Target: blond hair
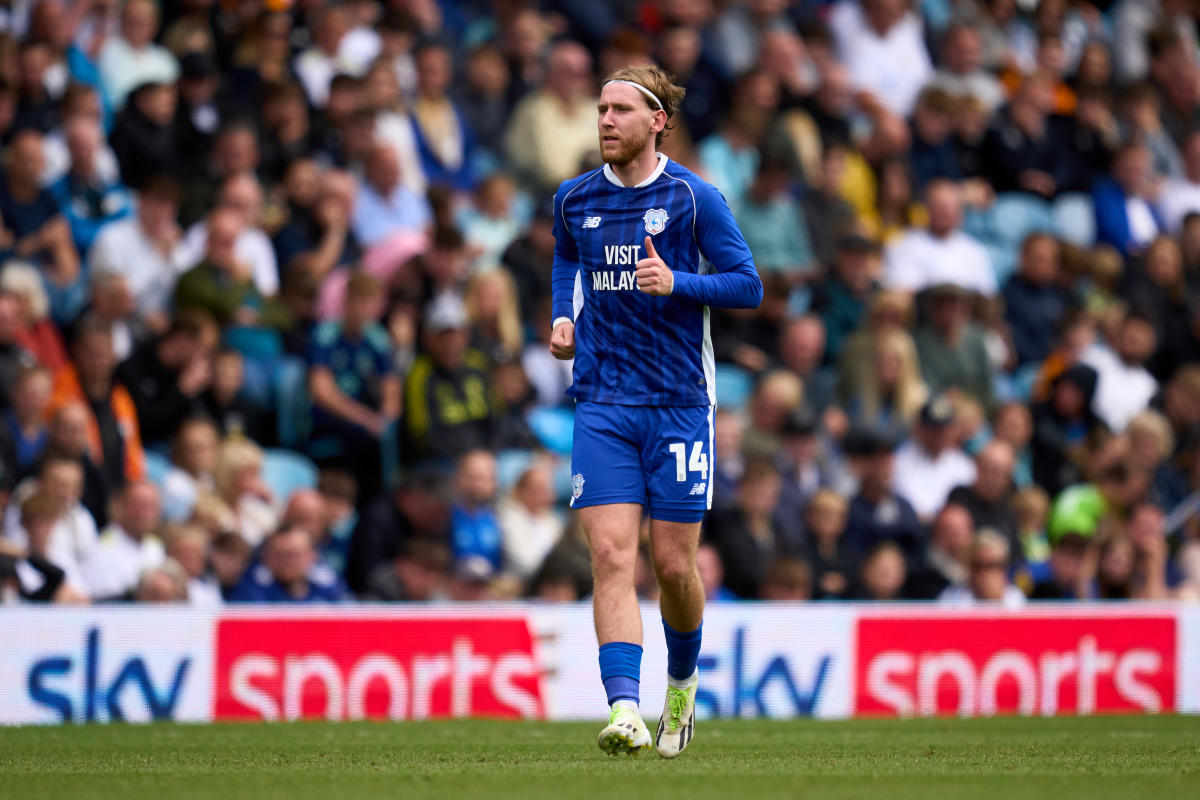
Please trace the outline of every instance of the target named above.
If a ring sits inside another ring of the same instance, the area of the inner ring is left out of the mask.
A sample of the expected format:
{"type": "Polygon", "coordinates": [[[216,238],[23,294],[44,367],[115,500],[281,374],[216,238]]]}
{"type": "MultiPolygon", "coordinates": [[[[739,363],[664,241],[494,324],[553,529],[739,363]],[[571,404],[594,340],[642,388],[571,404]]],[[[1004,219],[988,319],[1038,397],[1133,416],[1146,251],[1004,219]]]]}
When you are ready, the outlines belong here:
{"type": "Polygon", "coordinates": [[[1160,460],[1168,458],[1174,451],[1175,445],[1174,435],[1170,423],[1164,415],[1154,409],[1145,409],[1129,420],[1125,432],[1127,436],[1132,437],[1139,434],[1146,434],[1152,436],[1157,440],[1158,448],[1158,455],[1160,460]]]}
{"type": "MultiPolygon", "coordinates": [[[[678,109],[686,93],[684,88],[674,83],[674,77],[657,65],[627,66],[613,71],[604,79],[604,84],[614,81],[626,81],[640,85],[656,97],[662,105],[662,109],[666,114],[668,122],[656,136],[656,146],[660,146],[667,133],[675,127],[670,122],[678,109]]],[[[659,110],[652,103],[649,98],[642,95],[644,103],[652,110],[659,110]]]]}
{"type": "MultiPolygon", "coordinates": [[[[890,396],[895,415],[907,425],[914,420],[928,397],[928,390],[921,376],[916,348],[909,334],[901,329],[887,329],[876,335],[873,355],[886,351],[892,353],[900,362],[899,376],[890,396]]],[[[881,411],[884,401],[884,388],[880,383],[873,361],[870,369],[865,371],[861,390],[863,415],[870,420],[877,417],[881,411]]]]}
{"type": "Polygon", "coordinates": [[[473,326],[479,327],[483,321],[480,318],[480,294],[488,281],[494,282],[501,295],[501,299],[496,318],[496,329],[501,344],[506,352],[513,356],[519,355],[524,345],[524,336],[515,281],[509,271],[500,267],[473,274],[467,284],[464,301],[468,316],[473,326]]]}
{"type": "Polygon", "coordinates": [[[263,451],[254,443],[245,439],[234,439],[226,442],[221,446],[214,474],[214,484],[221,497],[227,497],[239,473],[248,468],[260,469],[263,461],[263,451]]]}
{"type": "Polygon", "coordinates": [[[40,273],[37,268],[27,262],[14,260],[4,263],[2,277],[0,277],[0,289],[21,299],[27,304],[28,312],[33,322],[38,322],[45,318],[49,309],[48,297],[40,273]]]}

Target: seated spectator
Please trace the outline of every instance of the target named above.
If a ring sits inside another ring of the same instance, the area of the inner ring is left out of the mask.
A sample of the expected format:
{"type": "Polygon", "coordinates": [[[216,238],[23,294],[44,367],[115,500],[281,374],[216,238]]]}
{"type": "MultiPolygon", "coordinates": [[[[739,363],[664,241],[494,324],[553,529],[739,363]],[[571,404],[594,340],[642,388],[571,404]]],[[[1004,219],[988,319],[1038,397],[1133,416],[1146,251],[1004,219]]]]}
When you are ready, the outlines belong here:
{"type": "MultiPolygon", "coordinates": [[[[449,48],[435,40],[420,45],[413,53],[417,77],[416,94],[412,110],[413,125],[424,172],[430,185],[447,187],[459,191],[465,191],[473,187],[476,177],[476,149],[474,137],[466,120],[448,93],[453,79],[453,65],[449,48]]],[[[548,148],[538,153],[541,157],[557,148],[548,148]]],[[[556,144],[565,144],[564,140],[556,138],[556,144]]]]}
{"type": "Polygon", "coordinates": [[[82,504],[98,525],[102,527],[107,521],[108,501],[116,487],[110,486],[104,473],[90,456],[89,436],[91,413],[84,403],[75,402],[66,404],[49,414],[47,443],[41,459],[24,472],[22,476],[37,476],[45,459],[53,457],[66,458],[76,461],[83,470],[82,504]]]}
{"type": "Polygon", "coordinates": [[[895,541],[912,559],[923,549],[923,536],[918,518],[910,503],[893,490],[895,444],[888,435],[867,429],[850,429],[843,442],[843,448],[849,461],[851,470],[858,479],[858,492],[851,500],[845,538],[853,550],[862,553],[881,540],[895,541]]]}
{"type": "Polygon", "coordinates": [[[1081,599],[1085,590],[1086,563],[1089,546],[1088,538],[1077,533],[1066,533],[1055,540],[1050,551],[1048,575],[1034,585],[1029,599],[1058,601],[1081,599]]]}
{"type": "Polygon", "coordinates": [[[981,603],[998,603],[1007,608],[1017,608],[1025,604],[1025,595],[1007,578],[1010,565],[1008,544],[1005,538],[985,528],[976,534],[970,546],[969,575],[966,583],[949,586],[937,599],[944,605],[965,606],[981,603]]]}
{"type": "Polygon", "coordinates": [[[907,572],[905,555],[894,541],[882,540],[873,545],[865,554],[858,572],[854,599],[882,602],[893,602],[903,599],[903,591],[906,581],[907,572]]]}
{"type": "Polygon", "coordinates": [[[251,441],[232,439],[221,444],[214,473],[214,483],[217,495],[233,513],[232,526],[252,548],[256,546],[277,527],[278,515],[274,497],[261,476],[263,456],[262,450],[251,441]]]}
{"type": "MultiPolygon", "coordinates": [[[[40,178],[43,163],[41,134],[31,129],[24,129],[14,134],[5,150],[3,175],[0,179],[0,215],[6,247],[11,247],[18,257],[33,260],[42,268],[49,292],[64,291],[76,284],[80,273],[80,258],[73,242],[70,227],[52,193],[41,185],[40,178]]],[[[62,308],[63,321],[70,319],[68,312],[78,312],[78,305],[62,308]]]]}
{"type": "Polygon", "coordinates": [[[172,178],[161,176],[148,179],[137,194],[136,213],[101,227],[87,256],[92,272],[118,273],[125,276],[138,313],[153,330],[163,330],[166,326],[166,311],[178,270],[173,266],[176,262],[180,232],[175,220],[179,205],[179,186],[172,178]]]}
{"type": "Polygon", "coordinates": [[[1125,257],[1140,254],[1166,227],[1151,202],[1154,198],[1149,150],[1142,144],[1135,141],[1123,145],[1113,154],[1110,175],[1096,181],[1092,190],[1092,198],[1095,208],[1097,240],[1114,247],[1125,257]]]}
{"type": "Polygon", "coordinates": [[[1125,533],[1133,547],[1135,563],[1135,576],[1132,589],[1132,597],[1142,600],[1166,600],[1169,596],[1169,589],[1175,576],[1169,574],[1169,547],[1165,534],[1165,516],[1162,509],[1150,503],[1141,503],[1131,508],[1125,524],[1125,533]]]}
{"type": "Polygon", "coordinates": [[[351,228],[356,192],[355,178],[347,172],[331,169],[319,174],[315,163],[309,159],[298,159],[289,165],[284,180],[289,212],[289,219],[275,234],[273,241],[280,270],[284,276],[300,264],[319,282],[335,268],[353,263],[362,253],[351,228]]]}
{"type": "Polygon", "coordinates": [[[1155,329],[1157,346],[1146,367],[1157,380],[1167,380],[1179,365],[1200,360],[1200,337],[1194,329],[1193,309],[1200,300],[1200,287],[1185,274],[1181,249],[1175,239],[1161,235],[1150,244],[1140,264],[1131,265],[1124,293],[1131,307],[1148,317],[1155,329]]]}
{"type": "Polygon", "coordinates": [[[473,558],[483,558],[494,573],[499,571],[503,556],[503,534],[495,507],[496,479],[496,458],[487,450],[472,450],[462,455],[458,460],[455,476],[455,499],[451,506],[450,531],[450,545],[456,563],[460,565],[473,558]]]}
{"type": "Polygon", "coordinates": [[[725,568],[725,586],[741,599],[752,599],[759,597],[767,567],[776,556],[802,554],[802,542],[788,540],[776,524],[774,516],[779,499],[781,480],[772,462],[755,460],[749,462],[740,480],[735,504],[730,510],[711,512],[705,530],[705,539],[717,549],[725,568]]]}
{"type": "Polygon", "coordinates": [[[0,479],[0,485],[10,489],[15,485],[20,475],[30,473],[47,446],[48,430],[46,419],[52,388],[52,380],[48,371],[38,365],[30,365],[17,373],[12,389],[11,405],[0,418],[0,463],[4,472],[0,479]]]}
{"type": "Polygon", "coordinates": [[[1032,76],[1023,80],[1007,106],[998,114],[984,140],[982,152],[986,178],[997,193],[1022,192],[1044,199],[1051,199],[1060,191],[1069,187],[1073,179],[1072,130],[1059,119],[1049,116],[1053,106],[1052,86],[1042,76],[1032,76]]]}
{"type": "Polygon", "coordinates": [[[227,347],[217,348],[212,357],[212,376],[207,388],[199,399],[202,412],[215,422],[222,436],[243,436],[254,441],[263,441],[267,432],[262,409],[247,396],[245,360],[239,351],[227,347]]]}
{"type": "Polygon", "coordinates": [[[140,577],[145,571],[160,566],[165,558],[165,552],[158,534],[162,519],[158,491],[151,483],[129,483],[119,492],[114,500],[115,513],[81,567],[89,595],[98,600],[118,598],[134,590],[140,577]]]}
{"type": "Polygon", "coordinates": [[[813,287],[812,311],[821,317],[824,324],[826,345],[823,360],[825,364],[837,364],[847,341],[863,322],[866,316],[867,305],[876,287],[880,271],[880,246],[874,241],[862,236],[843,236],[838,242],[830,275],[813,287]]]}
{"type": "Polygon", "coordinates": [[[948,397],[941,395],[932,398],[922,407],[919,419],[910,439],[896,451],[894,490],[911,504],[920,519],[929,521],[945,503],[951,492],[957,486],[975,483],[976,469],[969,457],[954,445],[953,441],[956,410],[948,397]]]}
{"type": "Polygon", "coordinates": [[[1161,508],[1170,510],[1185,500],[1187,493],[1186,478],[1181,470],[1170,460],[1175,451],[1175,440],[1169,421],[1158,411],[1148,408],[1131,418],[1126,428],[1126,433],[1130,441],[1131,460],[1135,467],[1151,477],[1149,498],[1161,508]]]}
{"type": "Polygon", "coordinates": [[[1119,531],[1114,531],[1094,542],[1095,553],[1091,569],[1092,573],[1084,582],[1086,599],[1105,600],[1128,600],[1134,598],[1136,585],[1139,577],[1137,558],[1134,547],[1129,538],[1119,531]]]}
{"type": "Polygon", "coordinates": [[[129,0],[121,10],[119,35],[108,37],[99,53],[98,62],[106,96],[116,109],[123,107],[127,95],[138,86],[152,80],[171,84],[178,76],[178,63],[169,50],[155,43],[161,24],[158,4],[149,0],[129,0]]]}
{"type": "Polygon", "coordinates": [[[837,380],[835,372],[824,365],[824,354],[827,350],[825,329],[821,317],[810,313],[782,321],[776,326],[779,330],[777,353],[779,366],[790,371],[803,382],[804,399],[816,414],[822,414],[834,400],[837,380]]]}
{"type": "Polygon", "coordinates": [[[857,387],[847,386],[848,390],[853,392],[847,399],[845,409],[852,423],[862,426],[899,431],[909,429],[930,395],[921,376],[916,349],[908,333],[899,329],[890,329],[873,338],[872,369],[861,371],[863,383],[857,387]]]}
{"type": "Polygon", "coordinates": [[[1051,550],[1046,532],[1050,501],[1049,497],[1045,491],[1035,486],[1029,486],[1014,493],[1011,503],[1012,512],[1016,521],[1018,540],[1021,546],[1017,552],[1027,567],[1031,584],[1035,585],[1049,576],[1049,561],[1051,550]]]}
{"type": "Polygon", "coordinates": [[[778,455],[781,435],[789,416],[800,408],[804,398],[804,387],[802,381],[791,370],[775,369],[759,378],[749,401],[749,424],[743,436],[743,449],[751,455],[772,459],[778,455]]]}
{"type": "Polygon", "coordinates": [[[930,83],[955,96],[970,96],[979,102],[987,113],[993,113],[1004,100],[1004,90],[998,79],[982,66],[983,54],[983,44],[980,30],[970,22],[953,22],[941,32],[940,60],[939,66],[930,83]]]}
{"type": "Polygon", "coordinates": [[[86,602],[85,598],[70,589],[65,582],[65,572],[43,558],[33,555],[0,541],[0,605],[10,605],[22,603],[41,603],[70,604],[86,602]]]}
{"type": "Polygon", "coordinates": [[[114,488],[143,480],[145,476],[145,461],[135,405],[127,389],[114,379],[117,362],[111,329],[96,316],[88,315],[77,325],[72,349],[73,365],[62,370],[56,377],[49,410],[52,414],[67,404],[80,403],[89,411],[87,439],[88,456],[101,470],[106,486],[114,488]]]}
{"type": "Polygon", "coordinates": [[[519,356],[524,345],[525,333],[514,283],[510,274],[502,267],[473,275],[468,281],[464,301],[473,332],[471,346],[484,354],[493,365],[507,364],[519,356]]]}
{"type": "Polygon", "coordinates": [[[810,244],[803,211],[791,191],[789,166],[787,162],[768,156],[760,161],[755,177],[742,201],[735,209],[735,218],[744,235],[759,270],[783,275],[793,286],[812,276],[816,266],[815,257],[810,244]]]}
{"type": "Polygon", "coordinates": [[[297,55],[292,66],[304,86],[312,106],[323,109],[328,100],[330,82],[337,74],[361,75],[373,54],[369,57],[363,52],[354,52],[354,38],[347,35],[351,32],[353,22],[349,8],[342,6],[335,6],[328,8],[319,8],[311,19],[312,44],[297,55]]]}
{"type": "Polygon", "coordinates": [[[495,434],[499,410],[489,392],[485,356],[468,347],[469,334],[467,313],[458,296],[444,294],[433,301],[426,310],[423,321],[423,351],[417,358],[407,377],[405,388],[405,451],[415,460],[433,457],[454,458],[474,448],[490,446],[495,434]]]}
{"type": "Polygon", "coordinates": [[[1033,233],[1022,242],[1019,268],[1004,287],[1005,320],[1009,327],[1019,365],[1037,364],[1049,356],[1057,340],[1061,320],[1071,304],[1070,294],[1062,288],[1060,269],[1060,246],[1053,237],[1044,233],[1033,233]]]}
{"type": "MultiPolygon", "coordinates": [[[[775,516],[776,523],[789,539],[799,540],[805,537],[802,527],[805,509],[813,495],[823,489],[834,487],[843,488],[847,482],[846,468],[826,440],[811,409],[801,406],[787,418],[781,431],[779,454],[776,463],[782,479],[781,495],[775,516]]],[[[719,476],[714,484],[716,494],[725,490],[728,485],[719,476]]],[[[722,438],[717,437],[718,447],[734,447],[732,443],[727,445],[722,438]]],[[[719,472],[726,473],[726,465],[722,465],[719,472]]],[[[719,422],[718,429],[727,427],[719,422]]]]}
{"type": "Polygon", "coordinates": [[[229,599],[233,602],[287,603],[337,603],[350,599],[340,579],[332,569],[319,560],[311,537],[306,530],[298,526],[285,526],[268,535],[263,543],[261,562],[248,571],[229,599]]]}
{"type": "Polygon", "coordinates": [[[806,602],[812,598],[812,570],[804,560],[798,557],[784,556],[775,559],[767,565],[761,584],[759,599],[771,601],[796,602],[806,602]]]}
{"type": "Polygon", "coordinates": [[[9,261],[3,265],[0,275],[0,292],[12,295],[17,300],[18,326],[14,341],[53,375],[69,362],[61,333],[49,316],[49,300],[41,273],[32,264],[16,261],[9,261]]]}
{"type": "Polygon", "coordinates": [[[564,516],[556,510],[551,463],[545,458],[536,461],[523,471],[509,494],[497,504],[497,518],[501,530],[504,571],[524,580],[530,580],[563,535],[565,524],[564,516]]]}
{"type": "MultiPolygon", "coordinates": [[[[221,192],[227,181],[242,175],[257,176],[261,161],[258,127],[252,119],[236,118],[226,121],[216,133],[209,151],[194,158],[185,172],[183,197],[180,212],[180,223],[189,228],[221,203],[221,192]]],[[[258,208],[262,199],[249,192],[238,189],[234,204],[241,213],[244,226],[255,226],[260,222],[258,208]]],[[[254,243],[259,258],[266,258],[260,241],[254,243]]]]}
{"type": "Polygon", "coordinates": [[[145,604],[180,604],[188,602],[188,581],[186,575],[177,563],[168,559],[158,566],[144,571],[140,576],[131,598],[133,602],[145,604]]]}
{"type": "Polygon", "coordinates": [[[404,185],[396,152],[389,144],[379,142],[372,147],[365,165],[365,173],[354,202],[354,211],[351,223],[353,233],[362,246],[368,249],[385,243],[398,235],[416,235],[425,233],[431,226],[432,216],[427,200],[404,185]]]}
{"type": "Polygon", "coordinates": [[[808,538],[807,561],[811,564],[814,590],[813,595],[816,599],[843,599],[850,595],[855,570],[860,554],[851,550],[844,537],[848,516],[848,501],[841,495],[830,489],[821,489],[814,494],[805,508],[804,521],[808,538]]]}
{"type": "MultiPolygon", "coordinates": [[[[234,248],[235,257],[248,266],[256,289],[264,297],[272,297],[279,293],[280,279],[275,252],[271,240],[261,228],[263,209],[263,190],[253,173],[243,172],[227,176],[220,186],[215,203],[216,207],[232,209],[240,214],[242,223],[234,248]]],[[[207,247],[208,221],[202,220],[190,226],[174,254],[176,267],[182,272],[203,260],[207,247]]]]}
{"type": "Polygon", "coordinates": [[[176,88],[173,83],[156,80],[139,84],[134,88],[128,102],[117,118],[109,140],[120,167],[120,175],[125,185],[136,190],[144,189],[151,177],[162,174],[179,175],[185,154],[180,150],[175,123],[178,101],[176,88]]]}
{"type": "Polygon", "coordinates": [[[215,491],[214,476],[220,439],[220,434],[215,424],[206,417],[191,417],[184,420],[177,428],[172,438],[171,455],[171,466],[162,481],[162,500],[164,519],[169,522],[184,522],[190,518],[200,495],[215,491]]]}
{"type": "Polygon", "coordinates": [[[719,552],[712,544],[703,541],[697,548],[697,569],[704,592],[706,604],[718,602],[725,602],[734,601],[738,599],[724,584],[724,569],[719,552]]]}
{"type": "Polygon", "coordinates": [[[81,567],[94,549],[98,536],[95,522],[89,512],[80,503],[83,487],[82,467],[77,460],[55,456],[48,456],[42,460],[37,478],[24,481],[14,491],[4,518],[4,536],[16,546],[50,562],[65,572],[67,584],[81,596],[88,597],[87,585],[81,567]],[[36,531],[24,526],[25,502],[35,496],[40,497],[30,507],[31,519],[40,526],[36,531]]]}
{"type": "Polygon", "coordinates": [[[913,175],[918,188],[924,188],[933,179],[945,179],[956,183],[963,178],[956,142],[954,138],[954,116],[958,103],[955,97],[942,88],[931,85],[924,88],[918,96],[912,117],[912,143],[909,158],[913,175]]]}
{"type": "Polygon", "coordinates": [[[973,483],[960,485],[952,490],[947,501],[967,508],[977,529],[989,528],[1000,534],[1008,541],[1014,562],[1018,564],[1023,561],[1016,517],[1012,508],[1014,457],[1012,447],[1004,441],[994,439],[985,445],[975,456],[975,479],[973,483]]]}
{"type": "Polygon", "coordinates": [[[996,295],[996,281],[989,256],[981,244],[962,230],[962,202],[959,188],[949,181],[938,179],[930,182],[925,190],[925,202],[929,215],[928,230],[912,230],[889,246],[886,251],[883,283],[888,287],[913,292],[941,285],[948,284],[988,297],[996,295]]]}
{"type": "Polygon", "coordinates": [[[525,225],[517,205],[516,187],[512,178],[503,173],[493,173],[479,182],[474,194],[474,204],[460,213],[458,221],[468,247],[474,254],[471,265],[472,272],[486,272],[500,266],[503,255],[509,247],[521,234],[525,225]]]}
{"type": "Polygon", "coordinates": [[[212,540],[210,559],[213,574],[223,602],[228,602],[241,582],[251,563],[253,552],[249,544],[238,534],[230,531],[217,534],[212,540]]]}
{"type": "Polygon", "coordinates": [[[504,138],[509,163],[523,183],[541,195],[548,195],[562,182],[576,176],[583,159],[598,148],[595,118],[596,99],[592,90],[592,62],[587,50],[577,42],[563,40],[551,47],[546,56],[546,79],[542,87],[527,93],[513,109],[504,138]]]}
{"type": "Polygon", "coordinates": [[[1155,329],[1151,321],[1138,312],[1126,314],[1117,333],[1117,339],[1107,344],[1095,343],[1081,354],[1080,362],[1095,370],[1097,377],[1095,391],[1091,398],[1092,411],[1114,432],[1120,433],[1135,415],[1146,408],[1158,390],[1157,382],[1145,366],[1154,353],[1157,345],[1155,329]]]}
{"type": "Polygon", "coordinates": [[[326,467],[319,472],[317,487],[324,518],[322,530],[316,541],[320,556],[340,575],[344,575],[347,566],[351,536],[358,521],[357,506],[360,488],[350,471],[326,467]]]}
{"type": "Polygon", "coordinates": [[[970,318],[970,299],[968,294],[954,284],[941,284],[928,292],[928,320],[917,329],[914,337],[923,377],[931,392],[943,392],[954,389],[969,395],[987,409],[991,408],[994,398],[993,378],[985,331],[970,318]]]}
{"type": "Polygon", "coordinates": [[[931,525],[929,545],[920,563],[914,565],[906,585],[906,594],[915,599],[933,599],[938,597],[949,587],[966,585],[969,573],[970,550],[976,531],[970,512],[966,507],[951,503],[941,508],[931,525]]]}
{"type": "MultiPolygon", "coordinates": [[[[846,172],[850,151],[845,141],[832,140],[822,148],[819,173],[809,180],[810,190],[803,195],[801,202],[816,257],[821,264],[830,264],[835,256],[838,241],[857,232],[857,221],[855,209],[842,195],[840,188],[846,172]]],[[[836,75],[836,67],[829,72],[836,75]]]]}
{"type": "Polygon", "coordinates": [[[177,428],[180,420],[197,411],[198,399],[211,380],[211,351],[217,339],[217,331],[211,320],[196,311],[178,315],[164,333],[138,346],[130,356],[117,367],[116,377],[128,389],[136,408],[142,437],[147,442],[161,442],[170,438],[177,428]]]}
{"type": "Polygon", "coordinates": [[[70,226],[74,243],[80,254],[87,254],[102,227],[111,222],[124,218],[132,213],[132,200],[128,191],[116,176],[105,175],[100,157],[104,141],[99,122],[81,115],[70,120],[64,126],[64,136],[70,159],[70,167],[60,180],[52,186],[51,190],[70,226]]]}
{"type": "Polygon", "coordinates": [[[222,326],[256,327],[261,326],[280,328],[287,326],[286,311],[263,295],[254,282],[250,266],[237,255],[236,243],[245,226],[241,212],[222,206],[209,215],[206,253],[203,260],[180,277],[174,291],[176,309],[197,309],[207,312],[222,326]]]}
{"type": "Polygon", "coordinates": [[[849,68],[856,89],[871,96],[897,114],[908,117],[918,93],[933,75],[933,69],[922,36],[922,27],[920,17],[903,3],[879,2],[841,2],[835,4],[829,24],[836,41],[838,60],[849,68]]]}
{"type": "Polygon", "coordinates": [[[195,526],[179,525],[165,532],[165,549],[167,557],[179,565],[187,577],[187,592],[189,604],[196,607],[212,609],[224,604],[220,588],[215,576],[209,569],[210,542],[207,533],[201,528],[195,526]]]}
{"type": "Polygon", "coordinates": [[[1200,212],[1200,130],[1193,130],[1184,142],[1182,150],[1184,175],[1165,181],[1158,198],[1158,207],[1167,231],[1174,235],[1181,231],[1185,217],[1190,213],[1200,212]]]}
{"type": "Polygon", "coordinates": [[[421,539],[411,539],[406,541],[398,555],[375,566],[369,577],[367,586],[359,594],[360,599],[393,602],[436,602],[447,598],[447,585],[452,563],[452,558],[448,548],[442,543],[421,539]]]}

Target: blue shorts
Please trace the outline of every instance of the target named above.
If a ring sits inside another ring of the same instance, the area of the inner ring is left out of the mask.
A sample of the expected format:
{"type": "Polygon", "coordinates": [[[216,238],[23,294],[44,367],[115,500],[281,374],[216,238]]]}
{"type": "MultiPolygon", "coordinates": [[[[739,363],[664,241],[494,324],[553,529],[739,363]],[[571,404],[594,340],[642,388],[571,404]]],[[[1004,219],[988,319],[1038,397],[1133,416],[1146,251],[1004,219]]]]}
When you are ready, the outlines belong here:
{"type": "Polygon", "coordinates": [[[615,503],[637,503],[646,508],[651,518],[676,522],[700,522],[711,504],[712,486],[710,471],[713,453],[713,406],[679,407],[630,406],[580,401],[576,405],[572,459],[572,508],[615,503]]]}

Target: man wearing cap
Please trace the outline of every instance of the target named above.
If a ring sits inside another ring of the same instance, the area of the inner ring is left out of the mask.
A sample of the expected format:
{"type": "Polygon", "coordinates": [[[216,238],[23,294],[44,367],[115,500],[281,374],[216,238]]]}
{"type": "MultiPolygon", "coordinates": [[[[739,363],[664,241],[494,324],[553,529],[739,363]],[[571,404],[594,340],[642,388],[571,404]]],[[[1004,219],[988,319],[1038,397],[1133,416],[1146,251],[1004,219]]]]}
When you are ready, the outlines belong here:
{"type": "Polygon", "coordinates": [[[862,323],[868,300],[876,288],[879,276],[881,247],[878,242],[860,234],[852,234],[839,237],[831,275],[814,286],[811,310],[824,321],[826,337],[825,363],[836,364],[846,342],[862,323]]]}
{"type": "Polygon", "coordinates": [[[495,437],[498,405],[489,387],[486,357],[479,351],[469,347],[469,322],[463,301],[455,294],[443,293],[434,299],[426,309],[423,321],[423,352],[416,358],[408,375],[404,392],[406,453],[418,460],[427,459],[453,460],[473,449],[490,449],[495,437]]]}
{"type": "Polygon", "coordinates": [[[944,505],[952,490],[961,485],[974,484],[976,477],[976,467],[969,457],[953,444],[955,413],[953,403],[944,394],[932,398],[924,405],[911,437],[896,453],[893,487],[899,495],[908,500],[923,521],[930,521],[944,505]]]}
{"type": "Polygon", "coordinates": [[[849,430],[843,441],[843,449],[858,483],[858,491],[850,502],[844,537],[848,546],[855,552],[865,553],[882,541],[894,541],[902,550],[910,563],[918,558],[924,547],[922,527],[910,503],[892,489],[895,443],[889,434],[869,428],[858,428],[849,430]]]}
{"type": "Polygon", "coordinates": [[[715,395],[715,372],[708,307],[756,308],[764,291],[749,249],[720,193],[711,185],[656,151],[685,92],[658,66],[617,69],[601,87],[598,126],[603,167],[563,183],[556,194],[551,352],[560,359],[574,358],[573,382],[568,394],[576,400],[571,496],[591,545],[594,579],[593,603],[601,674],[609,707],[609,725],[600,732],[599,747],[610,754],[637,752],[653,740],[639,712],[642,625],[635,587],[639,531],[644,513],[650,517],[650,546],[667,646],[667,694],[654,742],[661,757],[676,757],[693,737],[704,592],[695,561],[701,521],[711,504],[715,395]]]}

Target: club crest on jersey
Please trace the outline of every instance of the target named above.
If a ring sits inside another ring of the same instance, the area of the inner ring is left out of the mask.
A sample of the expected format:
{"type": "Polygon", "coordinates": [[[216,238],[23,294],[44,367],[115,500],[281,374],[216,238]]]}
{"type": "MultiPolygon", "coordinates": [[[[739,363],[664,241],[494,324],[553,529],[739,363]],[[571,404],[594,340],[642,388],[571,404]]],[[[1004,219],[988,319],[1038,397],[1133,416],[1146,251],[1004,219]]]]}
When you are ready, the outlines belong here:
{"type": "Polygon", "coordinates": [[[665,209],[651,209],[646,211],[643,218],[645,229],[652,236],[662,232],[669,217],[665,209]]]}
{"type": "Polygon", "coordinates": [[[581,474],[574,474],[572,477],[572,498],[577,499],[581,496],[585,480],[581,474]]]}

